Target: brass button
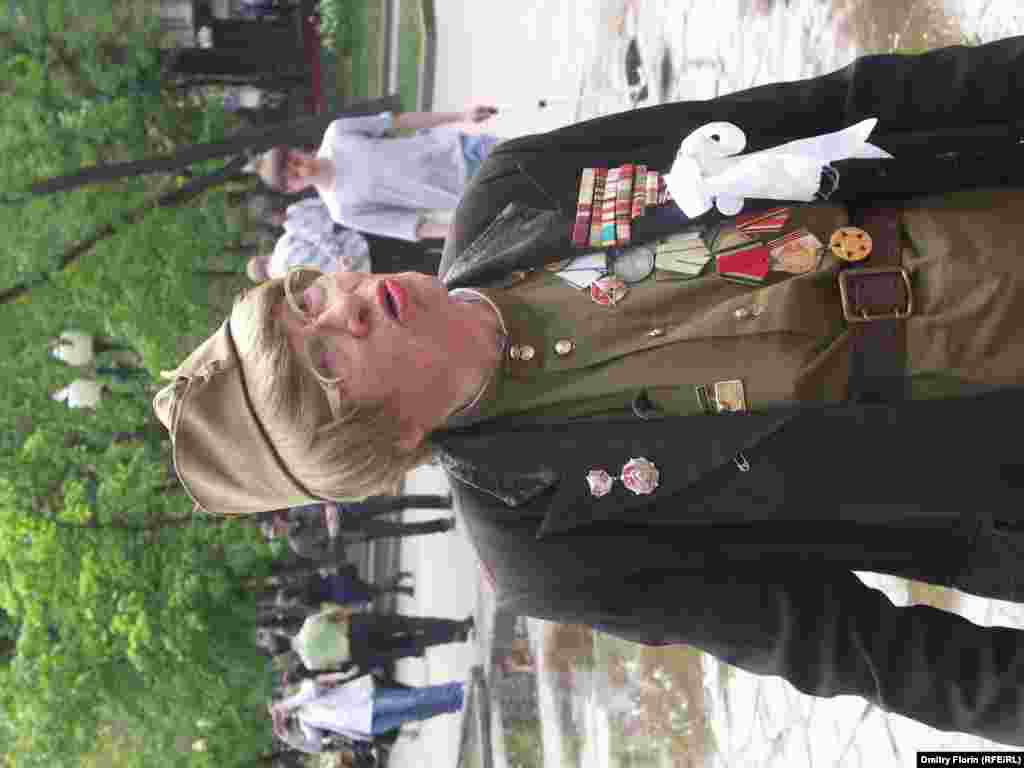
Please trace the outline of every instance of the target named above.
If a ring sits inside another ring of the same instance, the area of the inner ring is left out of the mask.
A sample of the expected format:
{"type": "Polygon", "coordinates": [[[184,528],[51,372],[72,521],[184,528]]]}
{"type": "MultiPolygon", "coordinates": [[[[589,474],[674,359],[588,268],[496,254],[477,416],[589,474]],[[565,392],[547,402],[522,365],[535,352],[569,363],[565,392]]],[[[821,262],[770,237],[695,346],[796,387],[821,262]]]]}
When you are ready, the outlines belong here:
{"type": "Polygon", "coordinates": [[[530,361],[535,355],[535,350],[531,345],[525,344],[517,344],[510,347],[509,355],[511,359],[515,360],[530,361]]]}
{"type": "Polygon", "coordinates": [[[746,307],[742,307],[734,310],[734,317],[741,320],[748,318],[751,314],[751,310],[746,307]]]}
{"type": "Polygon", "coordinates": [[[760,316],[764,312],[764,308],[760,306],[755,306],[751,311],[752,316],[756,318],[760,316]]]}
{"type": "Polygon", "coordinates": [[[557,355],[562,356],[567,355],[573,351],[575,345],[570,339],[560,339],[555,343],[554,348],[557,355]]]}
{"type": "Polygon", "coordinates": [[[664,335],[665,331],[663,328],[654,328],[647,333],[647,336],[651,338],[657,338],[664,335]]]}

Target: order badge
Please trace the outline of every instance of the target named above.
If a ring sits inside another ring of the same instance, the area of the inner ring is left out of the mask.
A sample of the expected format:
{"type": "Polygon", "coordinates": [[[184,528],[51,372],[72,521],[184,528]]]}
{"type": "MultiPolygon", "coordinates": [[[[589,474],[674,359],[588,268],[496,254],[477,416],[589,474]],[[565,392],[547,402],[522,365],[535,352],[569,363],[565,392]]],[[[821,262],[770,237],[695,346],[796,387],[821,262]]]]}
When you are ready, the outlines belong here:
{"type": "Polygon", "coordinates": [[[614,306],[625,297],[628,291],[627,285],[621,278],[614,276],[605,276],[594,281],[590,286],[590,294],[593,301],[601,306],[614,306]]]}
{"type": "Polygon", "coordinates": [[[829,246],[831,250],[839,259],[849,262],[855,262],[864,260],[870,255],[872,248],[872,238],[865,230],[855,227],[841,227],[831,234],[829,246]]]}
{"type": "Polygon", "coordinates": [[[724,413],[735,413],[747,411],[744,386],[741,380],[728,380],[714,383],[715,395],[718,411],[724,413]]]}

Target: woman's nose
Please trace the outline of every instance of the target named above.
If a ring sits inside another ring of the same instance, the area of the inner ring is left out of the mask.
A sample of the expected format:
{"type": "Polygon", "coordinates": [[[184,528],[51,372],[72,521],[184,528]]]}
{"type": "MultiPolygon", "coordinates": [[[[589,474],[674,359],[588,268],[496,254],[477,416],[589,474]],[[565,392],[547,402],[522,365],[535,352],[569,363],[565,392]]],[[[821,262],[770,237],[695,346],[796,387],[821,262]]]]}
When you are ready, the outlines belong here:
{"type": "Polygon", "coordinates": [[[329,330],[345,332],[354,337],[360,338],[366,336],[370,328],[370,309],[365,300],[356,294],[346,292],[335,296],[331,302],[314,322],[314,327],[319,330],[329,330]]]}

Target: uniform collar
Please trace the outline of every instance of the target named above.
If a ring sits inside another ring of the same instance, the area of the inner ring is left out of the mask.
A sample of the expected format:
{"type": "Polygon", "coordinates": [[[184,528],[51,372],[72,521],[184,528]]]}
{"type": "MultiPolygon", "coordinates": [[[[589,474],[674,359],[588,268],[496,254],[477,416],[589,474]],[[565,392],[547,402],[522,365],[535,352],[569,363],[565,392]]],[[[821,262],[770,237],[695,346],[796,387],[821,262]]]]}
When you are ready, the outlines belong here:
{"type": "Polygon", "coordinates": [[[504,331],[500,340],[500,353],[497,368],[471,406],[451,416],[445,426],[446,430],[469,426],[486,418],[490,405],[500,393],[503,383],[509,377],[514,379],[527,377],[543,367],[545,352],[543,339],[529,321],[531,311],[520,298],[502,289],[468,289],[491,303],[499,315],[504,331]],[[514,350],[521,350],[529,347],[530,355],[512,354],[514,350]]]}
{"type": "Polygon", "coordinates": [[[459,301],[484,303],[494,311],[499,323],[499,330],[496,335],[495,343],[498,354],[498,364],[495,370],[470,402],[451,415],[446,423],[446,427],[464,426],[473,422],[473,415],[479,412],[481,402],[493,388],[494,380],[500,371],[501,361],[504,357],[508,336],[508,329],[503,311],[494,298],[487,293],[473,288],[455,288],[448,294],[459,301]]]}

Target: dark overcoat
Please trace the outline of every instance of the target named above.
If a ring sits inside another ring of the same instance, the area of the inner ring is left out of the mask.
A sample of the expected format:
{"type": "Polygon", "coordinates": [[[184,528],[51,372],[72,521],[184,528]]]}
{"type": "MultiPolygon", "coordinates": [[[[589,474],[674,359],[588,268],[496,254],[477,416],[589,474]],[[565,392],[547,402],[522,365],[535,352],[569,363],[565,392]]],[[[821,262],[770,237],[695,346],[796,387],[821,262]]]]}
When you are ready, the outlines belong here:
{"type": "MultiPolygon", "coordinates": [[[[693,645],[756,674],[781,675],[805,693],[823,696],[854,694],[940,729],[973,732],[1008,744],[1024,744],[1024,635],[1011,629],[985,628],[931,607],[895,608],[882,593],[864,586],[851,571],[872,570],[957,586],[994,542],[1014,541],[1024,508],[1024,469],[1018,423],[1024,398],[1017,388],[943,400],[776,408],[740,416],[687,416],[645,421],[633,415],[542,424],[492,422],[435,434],[459,512],[507,610],[556,621],[585,623],[640,643],[693,645]],[[591,467],[616,469],[631,457],[649,457],[659,465],[662,485],[650,496],[617,495],[613,504],[592,499],[583,478],[591,467]],[[741,451],[751,466],[743,473],[733,460],[741,451]]],[[[439,272],[449,286],[490,286],[513,270],[535,268],[568,253],[579,171],[583,167],[634,162],[667,171],[682,138],[709,121],[731,121],[745,129],[751,151],[879,117],[872,141],[893,153],[895,160],[841,162],[839,187],[832,198],[854,206],[906,200],[916,195],[980,186],[1023,185],[1020,119],[1024,108],[1024,39],[1012,39],[974,48],[956,47],[918,56],[872,56],[814,80],[761,87],[708,101],[665,105],[600,119],[499,145],[466,191],[439,272]]],[[[992,592],[1022,598],[1020,570],[1011,567],[996,579],[992,592]]]]}

